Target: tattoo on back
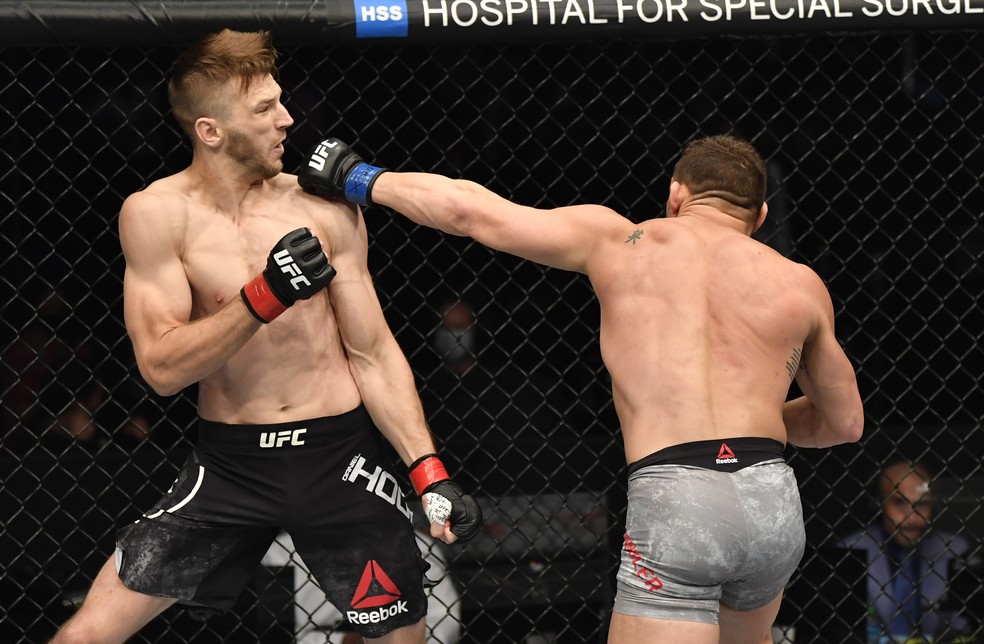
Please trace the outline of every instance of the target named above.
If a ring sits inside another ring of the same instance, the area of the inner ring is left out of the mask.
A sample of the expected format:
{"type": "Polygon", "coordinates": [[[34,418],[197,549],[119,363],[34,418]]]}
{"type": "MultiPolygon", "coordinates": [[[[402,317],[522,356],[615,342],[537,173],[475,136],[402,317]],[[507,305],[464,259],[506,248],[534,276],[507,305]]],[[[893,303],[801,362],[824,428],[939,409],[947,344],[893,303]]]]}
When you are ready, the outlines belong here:
{"type": "Polygon", "coordinates": [[[633,245],[639,240],[640,240],[643,234],[643,229],[637,229],[632,232],[626,240],[625,243],[630,243],[630,241],[633,245]]]}
{"type": "Polygon", "coordinates": [[[787,360],[786,365],[787,371],[791,380],[793,380],[798,369],[801,368],[806,372],[806,367],[805,362],[802,362],[802,349],[798,347],[795,347],[789,360],[787,360]]]}

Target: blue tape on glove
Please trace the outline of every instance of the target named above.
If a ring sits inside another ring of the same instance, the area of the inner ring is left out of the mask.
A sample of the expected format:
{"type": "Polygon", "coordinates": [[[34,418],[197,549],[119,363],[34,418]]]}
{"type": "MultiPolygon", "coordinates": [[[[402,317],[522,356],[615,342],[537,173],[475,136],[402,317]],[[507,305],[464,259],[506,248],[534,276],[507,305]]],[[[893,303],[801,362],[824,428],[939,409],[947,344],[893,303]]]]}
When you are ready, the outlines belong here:
{"type": "Polygon", "coordinates": [[[346,179],[345,188],[345,197],[348,202],[357,204],[363,206],[369,205],[368,200],[370,187],[375,178],[384,169],[364,163],[360,163],[351,171],[346,179]]]}

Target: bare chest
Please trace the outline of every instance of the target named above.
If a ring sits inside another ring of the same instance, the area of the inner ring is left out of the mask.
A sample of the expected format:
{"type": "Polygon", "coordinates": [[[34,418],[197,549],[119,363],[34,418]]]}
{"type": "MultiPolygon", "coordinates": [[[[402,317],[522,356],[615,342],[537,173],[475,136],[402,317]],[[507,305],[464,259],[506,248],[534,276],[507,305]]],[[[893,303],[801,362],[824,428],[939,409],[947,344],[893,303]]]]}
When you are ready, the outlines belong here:
{"type": "Polygon", "coordinates": [[[265,201],[248,205],[233,216],[203,209],[190,213],[184,244],[182,261],[196,306],[204,315],[213,312],[238,295],[241,287],[265,268],[269,254],[275,245],[284,235],[300,227],[314,228],[314,220],[300,209],[287,208],[275,201],[265,201]]]}

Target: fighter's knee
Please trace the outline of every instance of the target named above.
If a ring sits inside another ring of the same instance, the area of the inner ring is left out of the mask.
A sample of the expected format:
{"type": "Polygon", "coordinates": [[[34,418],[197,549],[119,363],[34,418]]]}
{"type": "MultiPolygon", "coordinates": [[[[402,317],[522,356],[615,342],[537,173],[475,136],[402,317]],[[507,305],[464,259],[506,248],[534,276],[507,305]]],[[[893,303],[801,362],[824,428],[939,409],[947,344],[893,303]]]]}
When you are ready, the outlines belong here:
{"type": "Polygon", "coordinates": [[[101,644],[107,641],[99,635],[97,631],[86,624],[84,620],[73,617],[60,628],[49,642],[49,644],[101,644]]]}
{"type": "Polygon", "coordinates": [[[48,644],[82,644],[88,641],[84,637],[82,633],[77,629],[67,623],[58,630],[48,644]]]}

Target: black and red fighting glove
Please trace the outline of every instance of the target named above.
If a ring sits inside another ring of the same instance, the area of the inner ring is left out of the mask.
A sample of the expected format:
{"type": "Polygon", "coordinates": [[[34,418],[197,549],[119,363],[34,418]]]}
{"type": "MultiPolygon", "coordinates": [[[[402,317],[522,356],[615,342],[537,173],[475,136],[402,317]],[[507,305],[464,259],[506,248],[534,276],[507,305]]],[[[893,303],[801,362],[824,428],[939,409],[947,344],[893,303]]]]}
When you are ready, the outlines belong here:
{"type": "Polygon", "coordinates": [[[417,459],[409,468],[410,479],[417,494],[423,499],[427,496],[426,513],[430,522],[444,525],[445,521],[450,520],[452,532],[463,542],[472,539],[481,529],[483,517],[479,506],[472,496],[465,494],[460,486],[451,480],[443,464],[436,454],[428,454],[417,459]]]}
{"type": "Polygon", "coordinates": [[[309,299],[328,285],[335,275],[335,269],[330,265],[318,239],[306,227],[294,230],[278,241],[269,254],[265,271],[241,288],[241,296],[250,312],[261,322],[269,323],[300,299],[309,299]]]}

